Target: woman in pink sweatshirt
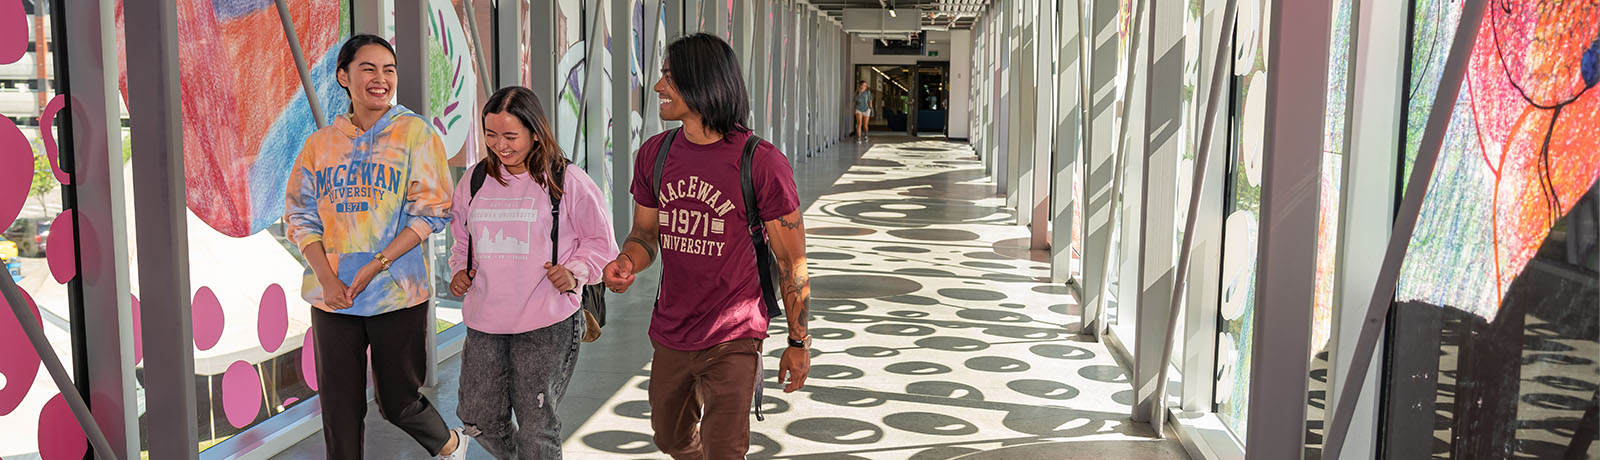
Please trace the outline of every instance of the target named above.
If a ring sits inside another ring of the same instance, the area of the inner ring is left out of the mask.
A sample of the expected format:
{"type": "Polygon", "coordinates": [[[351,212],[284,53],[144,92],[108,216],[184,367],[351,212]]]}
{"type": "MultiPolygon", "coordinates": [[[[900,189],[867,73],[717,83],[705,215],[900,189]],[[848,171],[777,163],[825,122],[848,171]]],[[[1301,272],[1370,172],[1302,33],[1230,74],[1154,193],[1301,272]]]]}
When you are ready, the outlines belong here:
{"type": "Polygon", "coordinates": [[[468,327],[461,368],[458,414],[469,434],[497,458],[561,459],[560,425],[555,410],[571,379],[585,326],[580,309],[582,287],[601,281],[601,268],[618,254],[601,189],[580,169],[564,159],[538,97],[525,87],[508,87],[495,92],[485,104],[482,120],[488,156],[463,177],[454,192],[451,230],[455,239],[449,264],[454,274],[450,291],[463,297],[464,322],[468,327]],[[552,201],[559,200],[559,232],[552,234],[552,201]],[[480,187],[474,191],[473,175],[479,175],[480,187]]]}

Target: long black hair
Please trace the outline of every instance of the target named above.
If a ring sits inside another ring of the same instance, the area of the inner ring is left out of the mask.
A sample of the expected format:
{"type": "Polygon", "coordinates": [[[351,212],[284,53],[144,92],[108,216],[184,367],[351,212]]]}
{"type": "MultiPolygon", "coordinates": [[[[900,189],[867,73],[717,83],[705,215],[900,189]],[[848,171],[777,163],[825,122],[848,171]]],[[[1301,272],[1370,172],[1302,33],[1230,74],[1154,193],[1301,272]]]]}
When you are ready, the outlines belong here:
{"type": "MultiPolygon", "coordinates": [[[[341,47],[337,57],[337,70],[350,71],[349,67],[359,50],[368,45],[380,45],[398,60],[396,53],[391,43],[382,37],[370,34],[358,34],[349,38],[341,47]]],[[[346,86],[347,98],[353,99],[350,89],[346,86]]]]}
{"type": "Polygon", "coordinates": [[[699,115],[705,128],[720,134],[726,134],[745,129],[750,111],[748,92],[745,86],[738,60],[731,46],[724,40],[712,34],[697,33],[676,40],[666,47],[666,62],[671,73],[671,82],[690,111],[699,115]]]}
{"type": "MultiPolygon", "coordinates": [[[[555,139],[554,131],[545,114],[542,104],[536,94],[528,88],[517,86],[501,88],[487,99],[481,115],[482,119],[493,113],[505,113],[517,118],[535,140],[532,150],[524,160],[524,166],[537,183],[544,184],[558,199],[565,194],[561,184],[554,182],[554,170],[566,167],[566,158],[555,139]]],[[[503,174],[504,166],[495,152],[489,152],[486,159],[489,163],[486,173],[502,185],[507,184],[503,174]]]]}

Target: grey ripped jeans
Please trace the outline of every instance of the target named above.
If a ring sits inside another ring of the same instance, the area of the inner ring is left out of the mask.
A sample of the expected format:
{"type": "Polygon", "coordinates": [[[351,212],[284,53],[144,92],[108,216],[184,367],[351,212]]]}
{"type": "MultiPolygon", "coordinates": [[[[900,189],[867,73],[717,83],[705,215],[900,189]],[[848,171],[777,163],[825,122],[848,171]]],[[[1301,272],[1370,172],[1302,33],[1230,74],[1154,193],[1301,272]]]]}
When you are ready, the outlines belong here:
{"type": "Polygon", "coordinates": [[[498,459],[561,459],[561,428],[555,409],[572,377],[584,328],[581,311],[566,319],[544,328],[518,334],[490,334],[468,328],[462,359],[457,414],[480,445],[498,459]]]}

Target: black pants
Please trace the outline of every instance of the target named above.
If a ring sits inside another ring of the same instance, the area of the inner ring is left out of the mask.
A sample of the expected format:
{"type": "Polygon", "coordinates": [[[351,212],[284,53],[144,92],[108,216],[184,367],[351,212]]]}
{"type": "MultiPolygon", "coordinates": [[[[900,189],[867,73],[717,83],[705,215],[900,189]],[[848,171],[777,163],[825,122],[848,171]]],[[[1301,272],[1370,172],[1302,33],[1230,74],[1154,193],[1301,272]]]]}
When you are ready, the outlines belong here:
{"type": "Polygon", "coordinates": [[[419,392],[425,377],[427,356],[426,343],[428,304],[419,305],[371,317],[338,314],[312,309],[316,365],[327,459],[363,459],[364,419],[367,407],[365,391],[366,386],[367,352],[370,345],[376,399],[382,416],[415,439],[432,455],[437,455],[451,437],[450,431],[430,401],[419,392]]]}

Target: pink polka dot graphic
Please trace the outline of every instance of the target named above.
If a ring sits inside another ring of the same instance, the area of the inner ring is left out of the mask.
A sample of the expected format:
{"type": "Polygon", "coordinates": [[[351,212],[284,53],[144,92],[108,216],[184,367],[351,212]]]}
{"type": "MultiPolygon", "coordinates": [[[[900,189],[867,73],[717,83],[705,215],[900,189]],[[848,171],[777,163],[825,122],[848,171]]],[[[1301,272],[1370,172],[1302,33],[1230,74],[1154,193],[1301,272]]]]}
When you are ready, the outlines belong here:
{"type": "Polygon", "coordinates": [[[142,361],[142,334],[141,309],[139,300],[136,296],[130,295],[131,299],[132,321],[135,365],[142,361]]]}
{"type": "Polygon", "coordinates": [[[201,287],[196,293],[192,303],[192,325],[194,333],[194,341],[197,348],[201,350],[208,350],[215,346],[222,336],[224,323],[224,314],[219,300],[209,287],[201,287]]]}
{"type": "Polygon", "coordinates": [[[67,96],[58,94],[49,101],[43,110],[39,121],[41,125],[39,133],[44,145],[54,176],[59,183],[66,185],[72,185],[71,177],[60,168],[58,156],[58,145],[55,140],[52,131],[55,116],[64,108],[67,96]]]}
{"type": "Polygon", "coordinates": [[[29,27],[26,20],[25,10],[20,0],[2,0],[0,4],[0,65],[14,63],[24,56],[27,48],[29,27]]]}
{"type": "Polygon", "coordinates": [[[301,351],[301,369],[303,378],[309,388],[313,391],[318,391],[319,386],[316,371],[314,340],[313,330],[308,328],[304,336],[303,347],[301,351]]]}
{"type": "MultiPolygon", "coordinates": [[[[0,373],[4,378],[4,383],[0,387],[0,417],[15,411],[30,390],[39,372],[42,361],[28,339],[4,298],[0,296],[0,339],[0,358],[0,373]]],[[[39,317],[39,312],[32,298],[26,291],[21,291],[36,322],[39,317]]]]}
{"type": "MultiPolygon", "coordinates": [[[[0,117],[0,228],[7,228],[13,222],[25,203],[27,198],[32,179],[33,165],[33,155],[31,147],[22,133],[9,117],[0,117]]],[[[16,2],[10,0],[0,1],[0,5],[16,2]]]]}
{"type": "Polygon", "coordinates": [[[88,449],[86,436],[62,395],[58,394],[45,404],[40,413],[37,439],[40,455],[43,460],[77,460],[83,458],[88,449]]]}
{"type": "Polygon", "coordinates": [[[245,361],[235,361],[225,372],[222,379],[222,393],[224,413],[229,423],[236,428],[243,428],[253,423],[256,419],[262,403],[261,383],[259,375],[254,367],[245,361]]]}
{"type": "Polygon", "coordinates": [[[284,342],[288,327],[286,296],[282,287],[276,283],[267,287],[263,294],[258,312],[257,332],[260,343],[266,352],[276,352],[284,342]]]}
{"type": "Polygon", "coordinates": [[[77,267],[75,242],[74,215],[73,210],[68,209],[59,214],[54,220],[46,244],[49,249],[46,254],[49,267],[52,275],[57,283],[65,284],[77,276],[77,267]]]}

